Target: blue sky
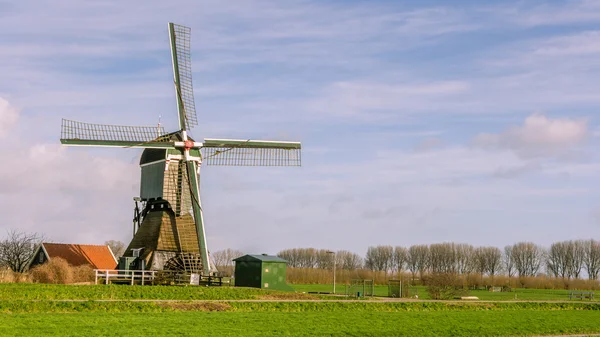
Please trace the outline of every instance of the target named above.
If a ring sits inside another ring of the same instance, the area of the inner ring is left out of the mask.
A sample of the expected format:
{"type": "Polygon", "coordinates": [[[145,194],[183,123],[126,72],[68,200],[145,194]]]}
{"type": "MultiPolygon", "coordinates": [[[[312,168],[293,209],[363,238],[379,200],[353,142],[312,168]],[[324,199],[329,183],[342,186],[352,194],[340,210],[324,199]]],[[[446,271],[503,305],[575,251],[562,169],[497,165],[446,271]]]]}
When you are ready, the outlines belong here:
{"type": "Polygon", "coordinates": [[[269,252],[291,247],[346,249],[362,254],[370,244],[406,245],[450,241],[499,246],[525,240],[545,245],[562,239],[596,238],[600,235],[599,154],[600,131],[598,86],[600,75],[600,5],[597,1],[455,2],[339,1],[168,1],[65,1],[0,2],[0,138],[0,153],[7,163],[0,168],[0,202],[6,207],[0,229],[17,228],[45,233],[56,242],[100,243],[110,239],[131,240],[132,197],[138,194],[140,150],[63,148],[58,143],[61,117],[95,123],[154,125],[160,120],[169,131],[177,128],[167,29],[169,20],[191,27],[195,96],[200,125],[193,130],[192,137],[301,140],[304,147],[302,168],[203,167],[202,192],[210,250],[232,247],[252,253],[269,252]]]}

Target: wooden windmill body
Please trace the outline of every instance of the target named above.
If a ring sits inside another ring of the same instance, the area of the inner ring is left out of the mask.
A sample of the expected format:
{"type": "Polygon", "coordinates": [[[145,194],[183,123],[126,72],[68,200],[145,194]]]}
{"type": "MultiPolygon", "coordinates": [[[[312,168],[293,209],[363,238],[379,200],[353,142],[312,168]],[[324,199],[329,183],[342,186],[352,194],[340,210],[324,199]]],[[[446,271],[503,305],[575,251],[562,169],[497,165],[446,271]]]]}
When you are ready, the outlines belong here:
{"type": "Polygon", "coordinates": [[[188,132],[192,127],[198,124],[193,93],[190,45],[190,28],[169,23],[169,32],[180,130],[167,134],[162,128],[153,126],[126,126],[91,124],[62,119],[61,144],[69,146],[90,146],[144,148],[140,161],[141,173],[140,196],[136,198],[136,210],[134,220],[134,235],[123,256],[137,259],[141,268],[157,270],[178,268],[208,276],[217,270],[211,261],[207,244],[200,195],[200,164],[236,166],[300,166],[301,143],[297,142],[224,139],[206,139],[202,142],[198,142],[189,137],[188,132]]]}

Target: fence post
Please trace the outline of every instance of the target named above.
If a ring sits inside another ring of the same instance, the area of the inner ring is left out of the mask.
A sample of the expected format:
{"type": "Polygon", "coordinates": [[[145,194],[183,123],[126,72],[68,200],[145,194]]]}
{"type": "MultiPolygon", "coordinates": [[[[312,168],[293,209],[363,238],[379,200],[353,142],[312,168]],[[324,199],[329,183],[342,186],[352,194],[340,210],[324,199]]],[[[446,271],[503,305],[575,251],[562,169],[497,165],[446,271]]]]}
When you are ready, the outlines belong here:
{"type": "Polygon", "coordinates": [[[105,272],[105,284],[108,285],[109,283],[109,281],[108,270],[103,271],[105,272]]]}
{"type": "Polygon", "coordinates": [[[141,285],[144,285],[145,272],[142,270],[142,274],[141,285]]]}

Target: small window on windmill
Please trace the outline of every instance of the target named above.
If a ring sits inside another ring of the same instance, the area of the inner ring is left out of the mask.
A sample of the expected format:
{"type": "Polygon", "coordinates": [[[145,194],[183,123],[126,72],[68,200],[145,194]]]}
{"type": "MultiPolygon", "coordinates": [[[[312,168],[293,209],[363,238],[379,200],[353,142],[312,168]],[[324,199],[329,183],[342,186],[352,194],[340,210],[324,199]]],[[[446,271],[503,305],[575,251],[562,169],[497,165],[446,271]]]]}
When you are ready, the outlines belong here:
{"type": "Polygon", "coordinates": [[[136,249],[132,249],[133,257],[139,257],[140,255],[140,251],[144,248],[138,248],[136,249]]]}

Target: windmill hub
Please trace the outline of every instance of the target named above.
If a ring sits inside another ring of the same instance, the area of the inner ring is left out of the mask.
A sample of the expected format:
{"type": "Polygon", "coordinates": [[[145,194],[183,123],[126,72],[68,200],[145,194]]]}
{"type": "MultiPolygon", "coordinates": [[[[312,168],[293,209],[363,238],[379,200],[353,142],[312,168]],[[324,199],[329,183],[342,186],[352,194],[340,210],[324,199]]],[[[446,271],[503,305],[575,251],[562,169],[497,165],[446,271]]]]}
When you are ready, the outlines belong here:
{"type": "Polygon", "coordinates": [[[184,148],[185,150],[189,150],[195,146],[195,142],[190,140],[186,140],[184,143],[184,148]]]}
{"type": "Polygon", "coordinates": [[[126,126],[91,124],[62,119],[60,143],[69,146],[93,146],[139,148],[144,149],[140,161],[141,172],[140,195],[136,202],[134,221],[134,235],[124,255],[125,262],[136,258],[137,269],[147,267],[154,270],[183,268],[185,272],[209,275],[217,270],[209,259],[202,209],[200,202],[199,169],[201,161],[207,165],[236,166],[300,166],[301,143],[297,142],[256,140],[220,139],[206,139],[202,142],[195,142],[186,132],[198,124],[193,93],[190,45],[190,28],[169,23],[169,32],[179,124],[179,131],[168,133],[160,126],[126,126]],[[138,207],[137,202],[142,202],[142,212],[138,207]]]}

